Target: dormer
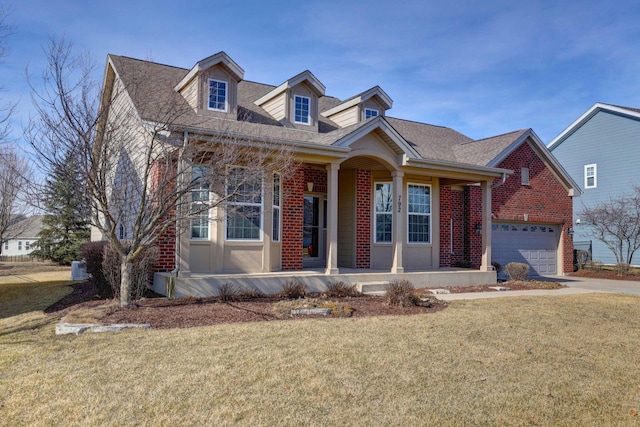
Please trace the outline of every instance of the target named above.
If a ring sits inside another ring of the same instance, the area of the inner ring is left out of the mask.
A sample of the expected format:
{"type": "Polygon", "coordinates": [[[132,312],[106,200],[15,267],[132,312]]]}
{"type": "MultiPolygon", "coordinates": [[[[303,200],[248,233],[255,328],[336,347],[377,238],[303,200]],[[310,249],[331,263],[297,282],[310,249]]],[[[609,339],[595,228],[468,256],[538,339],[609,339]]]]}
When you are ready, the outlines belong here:
{"type": "Polygon", "coordinates": [[[196,112],[202,114],[232,118],[237,118],[238,84],[244,77],[244,70],[224,52],[220,52],[198,62],[173,89],[182,95],[196,112]]]}
{"type": "Polygon", "coordinates": [[[304,130],[318,130],[318,98],[325,95],[325,87],[311,72],[307,70],[293,77],[255,101],[255,104],[263,108],[266,112],[285,126],[289,127],[293,127],[304,130]]]}
{"type": "Polygon", "coordinates": [[[379,115],[384,116],[386,111],[392,107],[393,101],[378,85],[346,100],[338,105],[320,114],[343,128],[379,115]]]}

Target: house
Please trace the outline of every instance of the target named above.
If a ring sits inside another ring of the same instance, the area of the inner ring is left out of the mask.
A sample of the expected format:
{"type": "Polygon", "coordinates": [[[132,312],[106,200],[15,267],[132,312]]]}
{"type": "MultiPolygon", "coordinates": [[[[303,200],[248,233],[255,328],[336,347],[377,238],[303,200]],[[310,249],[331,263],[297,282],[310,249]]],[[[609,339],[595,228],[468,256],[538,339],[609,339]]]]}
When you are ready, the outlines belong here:
{"type": "Polygon", "coordinates": [[[616,264],[616,258],[604,243],[591,237],[588,229],[581,217],[581,213],[585,208],[633,191],[634,187],[640,185],[640,159],[637,154],[640,137],[640,109],[624,107],[601,103],[596,103],[572,123],[548,144],[549,149],[573,179],[582,186],[583,194],[579,199],[574,200],[573,215],[574,243],[577,249],[592,249],[592,259],[608,264],[616,264]]]}
{"type": "MultiPolygon", "coordinates": [[[[189,107],[172,131],[191,144],[216,136],[220,129],[242,136],[243,140],[277,141],[290,147],[299,167],[289,175],[265,174],[249,187],[260,189],[260,196],[244,204],[253,214],[252,221],[241,221],[229,214],[222,221],[192,220],[190,228],[179,224],[160,244],[161,256],[153,286],[157,292],[178,296],[215,294],[217,285],[233,282],[277,293],[282,282],[294,278],[318,289],[335,279],[361,283],[405,277],[418,286],[457,285],[496,282],[492,262],[526,261],[532,264],[534,274],[562,274],[572,270],[572,245],[567,230],[571,225],[571,200],[578,188],[531,129],[475,141],[453,129],[391,117],[392,98],[377,85],[344,100],[325,94],[326,88],[311,71],[304,71],[275,86],[244,80],[244,70],[223,51],[197,62],[190,70],[109,54],[102,93],[110,94],[116,86],[127,88],[127,73],[164,76],[152,81],[161,105],[175,102],[189,107]],[[462,269],[462,264],[476,269],[462,269]]],[[[138,91],[127,98],[143,121],[148,119],[138,91]]]]}
{"type": "Polygon", "coordinates": [[[42,215],[33,215],[22,220],[14,224],[8,229],[6,234],[2,240],[2,249],[0,253],[3,256],[12,257],[29,255],[35,248],[34,243],[38,239],[37,235],[43,229],[42,219],[45,217],[42,215]]]}

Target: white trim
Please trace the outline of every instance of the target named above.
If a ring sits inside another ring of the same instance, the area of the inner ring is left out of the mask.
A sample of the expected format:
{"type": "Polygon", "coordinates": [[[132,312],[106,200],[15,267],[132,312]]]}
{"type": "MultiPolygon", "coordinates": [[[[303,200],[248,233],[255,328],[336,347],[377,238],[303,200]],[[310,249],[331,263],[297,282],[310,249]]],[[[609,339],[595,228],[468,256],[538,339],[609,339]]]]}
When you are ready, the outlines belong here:
{"type": "Polygon", "coordinates": [[[369,118],[377,117],[380,113],[378,109],[370,108],[364,108],[364,118],[365,120],[369,118]],[[367,118],[367,113],[369,112],[373,112],[376,113],[367,118]]]}
{"type": "Polygon", "coordinates": [[[207,84],[207,109],[211,111],[215,111],[226,112],[228,111],[229,101],[229,85],[228,81],[210,78],[209,77],[207,84]],[[211,82],[224,83],[225,87],[224,109],[213,108],[210,106],[211,100],[211,82]]]}
{"type": "Polygon", "coordinates": [[[311,107],[312,109],[311,101],[311,97],[295,94],[294,93],[293,111],[293,115],[294,123],[299,124],[307,125],[311,125],[311,107]],[[296,110],[297,102],[298,98],[302,100],[302,99],[306,99],[308,103],[308,109],[306,118],[306,122],[304,121],[300,121],[296,120],[296,110]]]}
{"type": "Polygon", "coordinates": [[[193,67],[173,89],[178,92],[184,88],[198,73],[215,65],[220,64],[224,66],[232,75],[237,81],[243,80],[244,76],[244,70],[223,51],[221,51],[209,57],[197,62],[193,67]]]}
{"type": "MultiPolygon", "coordinates": [[[[195,218],[191,216],[189,223],[189,241],[200,242],[207,241],[211,240],[211,211],[210,207],[207,211],[207,233],[206,237],[193,237],[192,230],[192,223],[195,218]]],[[[202,192],[203,188],[199,186],[198,188],[193,187],[190,189],[189,196],[191,199],[189,202],[189,210],[192,204],[196,203],[201,204],[207,204],[211,201],[212,195],[211,191],[208,192],[208,199],[205,201],[193,201],[192,195],[194,191],[202,192]]],[[[191,165],[191,176],[193,181],[193,168],[208,168],[204,165],[191,165]]],[[[198,220],[205,217],[204,216],[202,211],[197,217],[198,220]]],[[[209,188],[210,191],[210,185],[209,188]]]]}
{"type": "Polygon", "coordinates": [[[272,231],[271,242],[281,242],[282,238],[282,178],[282,174],[278,172],[274,172],[272,178],[272,227],[272,231]],[[273,214],[277,209],[278,213],[278,234],[277,239],[274,239],[273,232],[274,223],[273,214]],[[278,202],[277,206],[274,202],[275,190],[276,190],[275,181],[276,175],[278,178],[278,202]]]}
{"type": "Polygon", "coordinates": [[[393,182],[387,181],[374,181],[373,190],[374,190],[373,205],[374,205],[373,210],[373,243],[378,244],[393,244],[393,214],[394,216],[393,207],[393,182]],[[377,201],[376,197],[377,193],[377,188],[376,188],[378,184],[385,185],[389,185],[391,193],[392,200],[391,201],[390,211],[386,212],[378,212],[376,209],[377,205],[377,201]],[[383,214],[391,214],[391,235],[389,241],[377,241],[377,217],[378,213],[383,214]]]}
{"type": "Polygon", "coordinates": [[[433,189],[431,184],[427,184],[415,182],[408,182],[406,186],[406,234],[406,241],[408,245],[428,245],[433,244],[433,235],[432,231],[433,227],[433,189]],[[409,188],[410,186],[429,187],[429,214],[410,212],[409,208],[410,206],[410,193],[409,188]],[[411,242],[409,236],[410,238],[409,216],[411,215],[428,216],[429,220],[428,241],[422,242],[411,242]]]}
{"type": "Polygon", "coordinates": [[[586,164],[588,165],[584,165],[584,188],[587,189],[597,188],[597,164],[586,164]],[[589,168],[593,168],[593,185],[588,185],[588,178],[590,177],[587,172],[589,168]]]}
{"type": "MultiPolygon", "coordinates": [[[[224,242],[237,242],[256,243],[264,241],[264,197],[265,193],[264,188],[265,183],[264,174],[260,178],[260,203],[235,202],[231,202],[227,199],[225,203],[234,205],[235,206],[260,206],[260,213],[259,236],[257,239],[249,238],[242,239],[234,238],[228,238],[228,222],[229,218],[228,213],[225,213],[224,224],[224,242]]],[[[229,165],[227,169],[249,169],[245,166],[241,166],[229,165]]],[[[225,182],[225,197],[229,197],[226,193],[227,182],[225,182]]],[[[227,180],[228,178],[228,172],[227,174],[227,180]]]]}

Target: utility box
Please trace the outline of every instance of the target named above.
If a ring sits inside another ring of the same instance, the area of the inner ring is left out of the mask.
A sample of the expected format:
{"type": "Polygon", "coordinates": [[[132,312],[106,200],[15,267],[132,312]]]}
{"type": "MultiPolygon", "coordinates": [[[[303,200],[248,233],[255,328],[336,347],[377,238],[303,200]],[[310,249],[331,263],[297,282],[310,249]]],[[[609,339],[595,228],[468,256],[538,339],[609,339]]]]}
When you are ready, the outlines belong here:
{"type": "Polygon", "coordinates": [[[86,263],[83,261],[72,261],[71,266],[71,281],[77,281],[86,280],[90,277],[86,270],[86,263]]]}

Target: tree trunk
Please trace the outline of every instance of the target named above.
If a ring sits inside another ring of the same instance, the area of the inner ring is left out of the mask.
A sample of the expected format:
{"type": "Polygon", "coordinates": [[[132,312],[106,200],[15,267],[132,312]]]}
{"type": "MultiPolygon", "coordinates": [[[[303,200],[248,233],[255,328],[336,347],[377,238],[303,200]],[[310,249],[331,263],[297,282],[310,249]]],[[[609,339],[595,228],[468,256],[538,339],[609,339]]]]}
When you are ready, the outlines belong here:
{"type": "Polygon", "coordinates": [[[121,266],[120,296],[120,307],[128,307],[131,303],[132,277],[132,262],[128,261],[126,257],[124,257],[121,266]]]}

